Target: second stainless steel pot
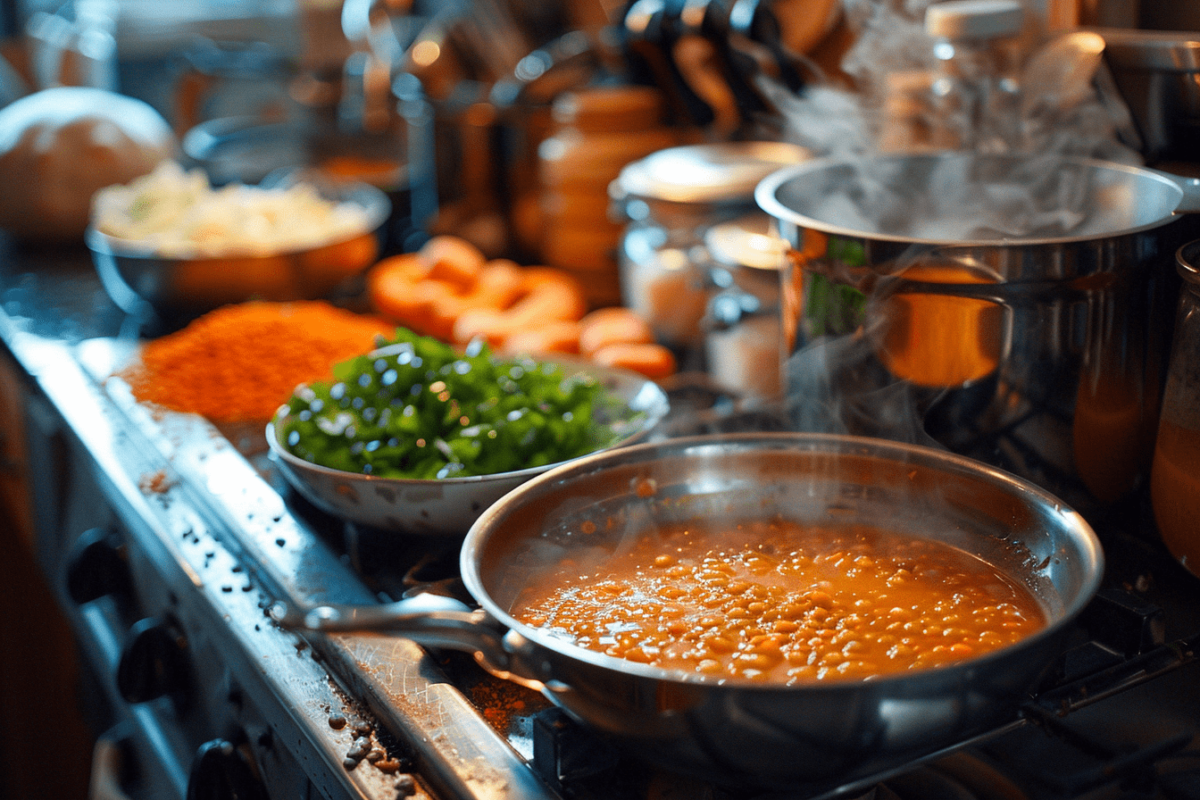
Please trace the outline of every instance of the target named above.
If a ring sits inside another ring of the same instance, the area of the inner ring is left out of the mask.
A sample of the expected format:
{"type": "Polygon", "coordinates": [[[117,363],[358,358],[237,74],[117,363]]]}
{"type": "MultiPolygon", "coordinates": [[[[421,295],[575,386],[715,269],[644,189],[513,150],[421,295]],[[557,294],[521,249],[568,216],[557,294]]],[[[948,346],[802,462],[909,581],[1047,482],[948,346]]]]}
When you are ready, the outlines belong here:
{"type": "Polygon", "coordinates": [[[488,671],[538,689],[582,723],[610,735],[640,757],[670,769],[732,785],[784,789],[806,797],[820,789],[875,779],[941,749],[1016,719],[1018,704],[1056,658],[1071,622],[1096,592],[1103,570],[1102,550],[1088,523],[1052,496],[1009,475],[943,451],[863,438],[791,433],[694,437],[632,446],[565,464],[517,488],[483,514],[466,537],[459,558],[464,583],[481,608],[471,611],[398,604],[352,608],[276,609],[276,618],[287,625],[325,631],[364,629],[389,630],[426,644],[469,650],[488,671]],[[567,558],[601,558],[621,546],[623,534],[695,517],[731,520],[782,518],[826,526],[867,525],[946,542],[982,557],[1037,595],[1049,619],[1046,629],[1004,649],[950,666],[864,681],[822,682],[791,686],[732,679],[723,681],[620,659],[579,647],[513,618],[510,609],[521,587],[567,558]]]}
{"type": "Polygon", "coordinates": [[[1132,495],[1147,475],[1179,282],[1172,271],[1172,254],[1197,231],[1196,182],[1137,167],[1057,156],[975,157],[960,152],[818,160],[780,171],[762,182],[755,193],[760,206],[774,217],[793,250],[783,282],[787,399],[795,424],[801,430],[852,433],[946,447],[1031,479],[1090,516],[1132,495]]]}

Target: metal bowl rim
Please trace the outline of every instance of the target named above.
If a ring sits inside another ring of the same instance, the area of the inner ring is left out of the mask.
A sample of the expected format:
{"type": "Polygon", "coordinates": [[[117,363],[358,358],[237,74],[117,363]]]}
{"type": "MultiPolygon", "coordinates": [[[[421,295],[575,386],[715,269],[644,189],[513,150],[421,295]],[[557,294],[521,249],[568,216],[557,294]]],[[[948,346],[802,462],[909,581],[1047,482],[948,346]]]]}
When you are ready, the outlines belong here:
{"type": "Polygon", "coordinates": [[[354,483],[411,488],[426,486],[462,486],[480,483],[500,482],[537,475],[558,467],[568,465],[582,458],[589,458],[620,448],[631,446],[646,435],[653,426],[667,413],[669,401],[664,391],[651,380],[631,371],[592,364],[581,360],[565,358],[542,358],[539,363],[548,362],[589,371],[598,376],[614,376],[638,386],[637,394],[650,389],[653,393],[653,408],[646,421],[637,431],[603,448],[578,457],[535,467],[498,473],[438,479],[395,478],[362,474],[323,466],[300,458],[289,451],[278,441],[275,428],[281,418],[280,413],[285,406],[280,408],[266,426],[266,436],[270,453],[296,469],[354,483]]]}
{"type": "Polygon", "coordinates": [[[391,212],[391,201],[383,190],[364,182],[344,182],[318,186],[318,191],[327,199],[343,202],[353,202],[363,207],[367,215],[367,224],[361,231],[317,244],[263,252],[240,250],[192,255],[162,253],[146,242],[119,237],[103,232],[92,223],[84,230],[85,244],[93,251],[120,259],[132,259],[170,263],[182,262],[195,263],[228,261],[232,259],[277,258],[294,256],[342,244],[376,232],[386,221],[391,212]]]}

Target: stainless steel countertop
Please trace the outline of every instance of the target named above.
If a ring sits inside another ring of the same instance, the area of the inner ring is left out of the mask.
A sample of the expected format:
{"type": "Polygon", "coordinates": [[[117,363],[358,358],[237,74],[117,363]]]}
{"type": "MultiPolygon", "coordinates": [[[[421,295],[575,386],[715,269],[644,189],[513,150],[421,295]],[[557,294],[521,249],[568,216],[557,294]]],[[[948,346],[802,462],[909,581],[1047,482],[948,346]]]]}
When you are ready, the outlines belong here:
{"type": "MultiPolygon", "coordinates": [[[[264,619],[263,608],[276,598],[306,604],[325,602],[374,602],[374,596],[316,533],[289,511],[281,496],[244,455],[195,415],[152,414],[107,377],[137,346],[137,331],[128,330],[124,315],[106,298],[83,246],[28,247],[0,239],[0,339],[30,379],[31,389],[48,399],[91,462],[107,504],[172,581],[215,651],[275,711],[264,713],[284,741],[307,740],[306,764],[315,783],[366,797],[394,797],[389,779],[378,770],[342,766],[352,735],[329,726],[330,707],[338,707],[336,685],[343,688],[413,751],[419,774],[440,798],[554,798],[554,794],[536,779],[518,754],[444,677],[426,653],[408,640],[387,636],[304,636],[281,630],[264,619]],[[161,493],[143,489],[146,474],[163,474],[161,493]],[[235,581],[243,591],[228,590],[235,581]]],[[[87,624],[85,615],[72,609],[76,624],[87,624]]]]}

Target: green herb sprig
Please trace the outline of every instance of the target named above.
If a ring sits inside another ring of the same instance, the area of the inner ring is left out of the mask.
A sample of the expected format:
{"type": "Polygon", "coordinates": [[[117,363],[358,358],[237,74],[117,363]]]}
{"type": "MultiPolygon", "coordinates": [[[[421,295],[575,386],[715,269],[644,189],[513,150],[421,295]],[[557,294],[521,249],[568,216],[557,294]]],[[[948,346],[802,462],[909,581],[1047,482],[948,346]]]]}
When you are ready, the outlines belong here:
{"type": "Polygon", "coordinates": [[[299,386],[276,420],[279,443],[297,457],[325,467],[373,476],[412,479],[439,479],[499,473],[560,462],[613,444],[619,433],[597,420],[613,401],[598,380],[583,374],[566,374],[560,365],[526,358],[500,359],[483,343],[474,343],[461,353],[441,341],[400,328],[392,341],[382,342],[376,350],[334,366],[335,380],[299,386]]]}

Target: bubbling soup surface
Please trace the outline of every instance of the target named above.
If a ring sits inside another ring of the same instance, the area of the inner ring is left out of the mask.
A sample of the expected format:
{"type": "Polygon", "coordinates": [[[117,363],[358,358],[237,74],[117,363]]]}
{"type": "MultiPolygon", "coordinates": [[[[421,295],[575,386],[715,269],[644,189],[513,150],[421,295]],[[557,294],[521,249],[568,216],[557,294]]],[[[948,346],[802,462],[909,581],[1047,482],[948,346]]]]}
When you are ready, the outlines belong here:
{"type": "Polygon", "coordinates": [[[716,678],[735,678],[791,684],[838,679],[864,679],[949,664],[1009,645],[1046,626],[1046,616],[1032,593],[982,559],[946,544],[864,526],[834,529],[778,521],[713,524],[703,521],[667,525],[636,537],[596,567],[562,561],[550,574],[529,583],[514,603],[512,615],[525,624],[545,630],[585,648],[632,661],[716,678]]]}

